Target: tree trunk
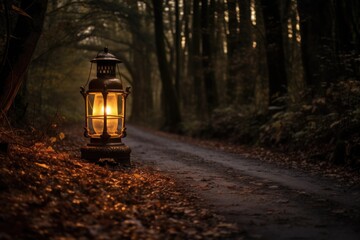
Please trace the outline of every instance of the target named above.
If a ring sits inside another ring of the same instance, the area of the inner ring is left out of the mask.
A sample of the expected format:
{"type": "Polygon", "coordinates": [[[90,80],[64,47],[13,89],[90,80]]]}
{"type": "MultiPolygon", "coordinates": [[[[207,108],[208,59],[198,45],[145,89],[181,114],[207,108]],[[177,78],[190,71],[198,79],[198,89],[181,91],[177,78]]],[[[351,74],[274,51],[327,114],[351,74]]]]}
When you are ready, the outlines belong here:
{"type": "MultiPolygon", "coordinates": [[[[238,24],[237,15],[236,0],[227,0],[228,22],[227,46],[228,65],[227,66],[227,87],[226,96],[228,104],[233,104],[237,93],[236,90],[238,85],[237,81],[239,77],[238,73],[239,69],[239,63],[240,59],[239,52],[239,43],[238,24]]],[[[242,33],[242,28],[241,31],[242,33]]]]}
{"type": "Polygon", "coordinates": [[[28,1],[22,0],[20,8],[25,10],[27,14],[31,16],[31,19],[23,15],[19,15],[14,31],[12,34],[14,37],[10,39],[7,57],[3,68],[0,74],[0,107],[3,112],[7,112],[13,102],[28,68],[39,38],[41,34],[47,5],[47,0],[40,0],[28,1]]]}
{"type": "Polygon", "coordinates": [[[214,41],[213,43],[215,47],[216,51],[216,55],[213,59],[215,65],[216,73],[215,71],[218,90],[219,102],[219,107],[224,105],[229,104],[229,99],[227,98],[228,86],[227,87],[228,81],[229,68],[228,59],[228,52],[226,51],[228,47],[227,30],[228,26],[225,18],[225,14],[227,10],[227,7],[223,0],[219,0],[216,4],[216,18],[215,25],[216,31],[214,31],[215,35],[214,41]],[[221,93],[225,93],[221,95],[221,93]]]}
{"type": "Polygon", "coordinates": [[[154,13],[155,39],[156,49],[157,53],[157,57],[161,79],[162,85],[162,94],[163,114],[165,121],[163,127],[164,130],[172,132],[176,132],[180,131],[180,124],[181,120],[179,106],[176,96],[171,77],[169,69],[169,65],[166,56],[164,40],[162,6],[162,2],[156,0],[152,0],[154,13]]]}
{"type": "Polygon", "coordinates": [[[144,124],[151,124],[151,122],[154,118],[154,112],[153,114],[154,107],[152,85],[151,80],[152,70],[149,58],[151,55],[153,49],[148,47],[147,43],[140,39],[137,35],[146,33],[147,29],[143,27],[145,23],[144,16],[148,12],[141,12],[141,8],[139,10],[136,2],[131,2],[133,8],[138,10],[137,11],[138,18],[133,18],[131,22],[129,22],[129,27],[130,31],[133,35],[132,37],[133,45],[137,47],[137,51],[133,51],[132,64],[134,66],[136,66],[136,71],[132,71],[133,87],[132,91],[134,96],[141,96],[139,97],[133,97],[132,100],[131,117],[131,121],[144,124]]]}
{"type": "Polygon", "coordinates": [[[210,5],[209,6],[207,0],[201,0],[201,16],[202,38],[202,61],[204,81],[205,93],[206,102],[207,106],[207,112],[209,116],[212,112],[218,105],[218,99],[214,69],[214,64],[212,55],[213,45],[213,36],[209,33],[213,33],[214,19],[214,7],[213,9],[214,0],[210,1],[210,5]]]}
{"type": "MultiPolygon", "coordinates": [[[[133,97],[132,105],[131,120],[138,123],[146,124],[150,124],[153,119],[153,110],[154,106],[153,102],[151,80],[151,65],[149,62],[148,58],[143,55],[144,54],[147,54],[147,50],[144,47],[144,52],[141,54],[137,52],[134,52],[133,62],[134,66],[137,66],[135,71],[132,73],[134,74],[133,79],[132,91],[135,97],[133,97]]],[[[134,43],[142,44],[141,43],[134,38],[134,43]]]]}
{"type": "Polygon", "coordinates": [[[265,27],[264,20],[261,3],[259,1],[251,0],[252,7],[256,14],[256,24],[255,28],[253,32],[253,37],[256,42],[256,48],[254,48],[255,56],[254,58],[256,63],[254,67],[255,91],[256,95],[255,96],[255,100],[256,108],[262,113],[267,113],[269,109],[269,78],[268,63],[267,65],[266,50],[265,27]]]}
{"type": "Polygon", "coordinates": [[[201,88],[202,84],[201,58],[200,54],[201,54],[200,48],[201,46],[201,34],[200,36],[201,31],[200,18],[201,17],[200,12],[200,0],[194,0],[193,3],[192,35],[191,42],[191,51],[189,51],[189,65],[190,73],[192,74],[194,90],[194,98],[195,112],[199,117],[203,116],[202,111],[204,105],[203,100],[201,88]]]}
{"type": "Polygon", "coordinates": [[[337,0],[335,1],[336,5],[335,7],[336,13],[336,41],[337,54],[339,65],[339,69],[341,73],[344,78],[351,78],[360,79],[360,62],[356,60],[360,54],[360,16],[359,12],[360,6],[360,2],[357,0],[349,0],[345,1],[337,0]]]}
{"type": "Polygon", "coordinates": [[[285,61],[283,45],[282,33],[282,29],[279,6],[278,1],[270,0],[261,0],[262,9],[263,13],[265,30],[266,42],[266,52],[268,69],[269,77],[269,89],[270,105],[277,105],[281,104],[275,101],[279,97],[283,96],[287,91],[287,81],[285,65],[285,61]]]}
{"type": "Polygon", "coordinates": [[[333,1],[325,0],[319,0],[315,1],[311,0],[302,0],[298,2],[298,10],[300,18],[301,40],[301,47],[305,79],[308,87],[319,87],[322,82],[332,81],[336,78],[337,72],[334,41],[334,23],[335,17],[332,10],[333,8],[333,1]]]}
{"type": "Polygon", "coordinates": [[[180,17],[179,4],[179,0],[175,0],[175,47],[175,88],[178,99],[179,99],[180,89],[180,83],[181,63],[181,32],[180,17]]]}
{"type": "Polygon", "coordinates": [[[288,23],[283,25],[283,33],[284,45],[286,60],[286,65],[288,80],[288,88],[289,96],[292,101],[296,101],[301,100],[305,85],[304,73],[302,60],[301,47],[301,41],[299,25],[299,21],[297,7],[295,0],[287,0],[280,2],[283,4],[282,9],[282,23],[288,23]]]}
{"type": "Polygon", "coordinates": [[[239,56],[239,74],[241,86],[239,94],[239,103],[245,104],[249,104],[253,101],[254,97],[255,84],[254,77],[251,72],[253,61],[252,63],[253,58],[252,37],[252,28],[251,17],[250,0],[239,0],[240,14],[240,27],[239,56]]]}
{"type": "MultiPolygon", "coordinates": [[[[185,43],[182,49],[181,55],[182,63],[182,70],[181,74],[182,78],[182,85],[180,91],[179,98],[181,98],[181,105],[183,109],[190,109],[194,106],[193,97],[194,94],[193,89],[193,75],[190,68],[191,68],[190,58],[192,50],[191,49],[191,18],[192,20],[191,11],[191,2],[183,1],[183,10],[184,38],[185,43]]],[[[188,111],[189,113],[192,112],[188,111]]]]}

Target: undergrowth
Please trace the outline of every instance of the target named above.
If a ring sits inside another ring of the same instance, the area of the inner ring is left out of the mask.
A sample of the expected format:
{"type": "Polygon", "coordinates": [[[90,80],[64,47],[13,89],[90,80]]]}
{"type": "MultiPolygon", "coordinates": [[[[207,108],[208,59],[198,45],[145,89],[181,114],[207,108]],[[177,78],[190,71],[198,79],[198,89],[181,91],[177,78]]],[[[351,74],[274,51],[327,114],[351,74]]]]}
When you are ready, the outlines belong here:
{"type": "Polygon", "coordinates": [[[216,109],[208,122],[193,121],[184,125],[185,132],[192,136],[218,139],[228,141],[232,143],[241,144],[258,145],[277,150],[288,152],[302,151],[310,159],[318,161],[329,161],[335,164],[344,164],[358,167],[360,164],[360,81],[346,80],[324,86],[320,94],[313,96],[308,92],[302,93],[302,100],[297,102],[291,102],[287,101],[287,106],[280,110],[263,114],[257,114],[256,109],[246,108],[236,108],[232,107],[216,109]]]}

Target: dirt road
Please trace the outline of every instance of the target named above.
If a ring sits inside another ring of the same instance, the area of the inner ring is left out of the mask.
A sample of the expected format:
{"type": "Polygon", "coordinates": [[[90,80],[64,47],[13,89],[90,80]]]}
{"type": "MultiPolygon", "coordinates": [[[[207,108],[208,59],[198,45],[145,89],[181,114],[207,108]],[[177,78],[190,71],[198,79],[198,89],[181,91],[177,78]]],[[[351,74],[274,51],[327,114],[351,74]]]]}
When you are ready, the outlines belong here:
{"type": "Polygon", "coordinates": [[[293,170],[281,169],[258,160],[247,159],[240,155],[223,152],[213,149],[209,149],[155,135],[134,127],[128,127],[128,137],[123,141],[132,148],[132,161],[142,163],[169,174],[176,178],[189,192],[197,194],[210,208],[230,221],[236,223],[245,230],[249,239],[360,239],[360,188],[348,188],[334,182],[293,170]]]}

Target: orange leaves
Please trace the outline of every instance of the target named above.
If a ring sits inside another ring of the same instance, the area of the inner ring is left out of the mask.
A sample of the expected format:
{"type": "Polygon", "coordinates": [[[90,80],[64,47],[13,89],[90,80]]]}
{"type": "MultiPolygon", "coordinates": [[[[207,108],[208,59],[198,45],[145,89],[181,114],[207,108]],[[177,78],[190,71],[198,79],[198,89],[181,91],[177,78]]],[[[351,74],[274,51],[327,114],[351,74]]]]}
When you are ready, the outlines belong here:
{"type": "Polygon", "coordinates": [[[50,146],[48,146],[45,151],[48,153],[54,153],[55,152],[53,148],[50,146]]]}
{"type": "Polygon", "coordinates": [[[37,142],[29,149],[33,150],[31,151],[34,155],[34,157],[42,159],[46,159],[59,160],[64,160],[69,158],[69,154],[65,153],[67,152],[57,153],[52,146],[47,146],[45,143],[41,142],[37,142]]]}
{"type": "Polygon", "coordinates": [[[62,132],[61,131],[58,135],[59,139],[62,140],[65,138],[65,134],[62,132]]]}
{"type": "Polygon", "coordinates": [[[59,136],[54,137],[50,137],[49,140],[50,143],[53,144],[57,142],[59,140],[61,141],[65,139],[66,136],[65,135],[63,132],[61,132],[57,135],[59,136]]]}
{"type": "Polygon", "coordinates": [[[60,151],[57,145],[66,136],[60,134],[44,142],[38,141],[28,147],[17,145],[11,146],[11,157],[5,161],[0,161],[0,176],[6,176],[6,181],[0,183],[0,191],[7,191],[6,194],[0,194],[0,215],[4,221],[4,236],[22,239],[28,238],[35,239],[48,238],[61,239],[70,237],[76,239],[88,238],[97,239],[170,239],[174,238],[185,239],[225,238],[237,231],[231,224],[224,223],[208,210],[201,207],[193,197],[187,199],[185,189],[178,188],[174,179],[137,164],[130,168],[112,167],[108,166],[102,167],[74,157],[70,158],[68,154],[79,150],[75,138],[69,138],[61,142],[62,149],[71,149],[67,151],[60,151]],[[14,222],[21,223],[23,227],[15,235],[6,229],[12,229],[14,222]]]}
{"type": "Polygon", "coordinates": [[[49,169],[49,166],[45,164],[41,163],[35,162],[35,166],[36,165],[43,168],[48,169],[49,169]]]}

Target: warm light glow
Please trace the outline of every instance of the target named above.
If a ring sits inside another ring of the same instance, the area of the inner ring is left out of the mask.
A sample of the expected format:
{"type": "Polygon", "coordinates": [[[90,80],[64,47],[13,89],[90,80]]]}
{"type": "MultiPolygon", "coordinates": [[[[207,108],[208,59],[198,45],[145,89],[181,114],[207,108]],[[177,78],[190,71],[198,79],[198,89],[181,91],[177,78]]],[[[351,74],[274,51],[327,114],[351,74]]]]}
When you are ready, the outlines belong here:
{"type": "Polygon", "coordinates": [[[288,38],[291,39],[293,38],[293,32],[292,25],[292,21],[289,17],[287,25],[288,33],[288,38]]]}
{"type": "MultiPolygon", "coordinates": [[[[107,97],[107,105],[106,109],[107,119],[107,132],[111,135],[116,133],[118,125],[118,120],[116,117],[118,114],[118,106],[117,97],[115,93],[109,93],[107,97]]],[[[103,117],[104,119],[104,106],[103,95],[100,93],[95,94],[93,109],[93,116],[97,118],[92,120],[93,126],[94,129],[96,134],[100,134],[103,132],[104,122],[103,117]]]]}
{"type": "MultiPolygon", "coordinates": [[[[229,13],[228,11],[224,11],[224,15],[223,16],[226,24],[225,25],[225,32],[228,36],[229,32],[228,24],[229,20],[229,13]]],[[[224,0],[224,3],[227,4],[227,0],[224,0]]]]}
{"type": "Polygon", "coordinates": [[[257,42],[255,41],[252,42],[252,47],[255,48],[257,47],[257,42]]]}
{"type": "Polygon", "coordinates": [[[296,12],[296,38],[297,42],[301,43],[299,42],[301,42],[300,26],[300,18],[298,12],[296,12]]]}
{"type": "Polygon", "coordinates": [[[237,22],[240,22],[240,16],[241,12],[239,11],[241,11],[239,6],[240,5],[236,4],[236,12],[237,22]]]}
{"type": "Polygon", "coordinates": [[[146,11],[146,3],[145,3],[138,1],[137,3],[138,9],[139,11],[144,12],[146,11]]]}
{"type": "Polygon", "coordinates": [[[251,10],[251,21],[254,26],[256,26],[256,21],[257,23],[256,16],[256,8],[255,1],[253,0],[251,0],[250,8],[251,10]]]}

